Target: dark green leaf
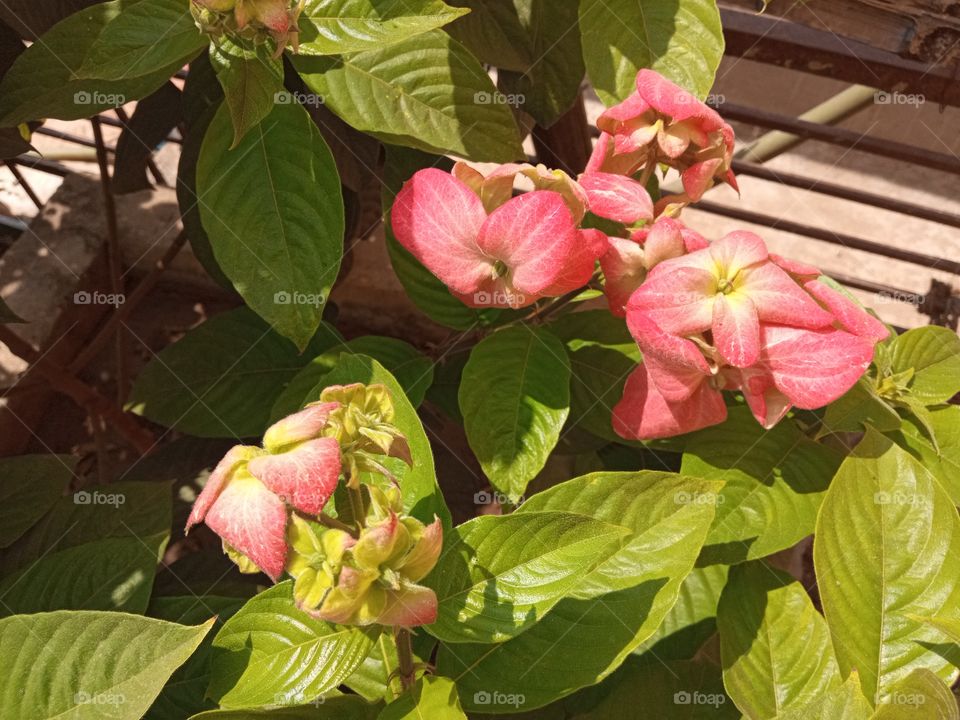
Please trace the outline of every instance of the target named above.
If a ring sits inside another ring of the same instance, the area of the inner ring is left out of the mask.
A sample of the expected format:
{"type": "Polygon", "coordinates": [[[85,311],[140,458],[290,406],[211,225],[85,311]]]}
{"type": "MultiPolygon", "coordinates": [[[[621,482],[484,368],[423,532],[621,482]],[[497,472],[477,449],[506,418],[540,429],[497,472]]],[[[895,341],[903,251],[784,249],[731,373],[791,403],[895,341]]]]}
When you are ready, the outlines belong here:
{"type": "Polygon", "coordinates": [[[293,97],[283,89],[283,61],[271,55],[269,46],[248,41],[237,41],[223,36],[210,46],[210,59],[223,90],[233,126],[233,141],[230,148],[236,147],[248,131],[259,125],[273,110],[278,103],[293,104],[293,97]]]}
{"type": "Polygon", "coordinates": [[[7,547],[22,535],[49,510],[63,494],[71,482],[76,460],[68,455],[25,455],[0,459],[0,548],[7,547]]]}

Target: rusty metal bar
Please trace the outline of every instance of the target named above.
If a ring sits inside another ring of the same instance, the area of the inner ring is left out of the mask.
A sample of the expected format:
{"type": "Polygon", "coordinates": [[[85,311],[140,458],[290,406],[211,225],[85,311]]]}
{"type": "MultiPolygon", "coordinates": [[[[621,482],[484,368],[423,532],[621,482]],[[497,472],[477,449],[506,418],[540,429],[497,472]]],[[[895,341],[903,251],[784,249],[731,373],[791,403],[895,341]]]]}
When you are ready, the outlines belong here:
{"type": "Polygon", "coordinates": [[[56,175],[60,177],[65,177],[72,172],[69,168],[57,162],[48,160],[30,155],[20,155],[7,161],[21,166],[41,171],[50,174],[56,175]]]}

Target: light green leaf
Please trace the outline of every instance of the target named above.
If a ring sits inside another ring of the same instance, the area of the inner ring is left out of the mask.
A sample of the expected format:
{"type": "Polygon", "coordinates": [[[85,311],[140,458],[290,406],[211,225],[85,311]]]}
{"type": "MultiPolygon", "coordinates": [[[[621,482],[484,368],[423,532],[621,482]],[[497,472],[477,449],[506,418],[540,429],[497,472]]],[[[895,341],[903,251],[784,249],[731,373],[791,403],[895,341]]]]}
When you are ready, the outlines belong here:
{"type": "Polygon", "coordinates": [[[580,0],[580,20],[584,57],[588,74],[602,101],[609,106],[623,100],[635,91],[635,78],[640,69],[651,68],[702,98],[709,92],[724,49],[724,42],[716,0],[679,0],[669,3],[652,0],[580,0]]]}
{"type": "Polygon", "coordinates": [[[147,0],[116,0],[95,4],[70,16],[52,28],[20,55],[0,82],[0,127],[12,127],[28,121],[49,118],[71,120],[89,117],[103,111],[149,95],[164,84],[190,57],[183,57],[155,72],[122,80],[80,79],[78,73],[101,33],[113,20],[147,0]]]}
{"type": "Polygon", "coordinates": [[[900,428],[902,421],[896,410],[878,395],[873,381],[864,375],[846,394],[827,406],[823,419],[823,428],[820,435],[845,431],[854,432],[863,430],[865,425],[869,425],[882,432],[894,431],[900,428]]]}
{"type": "Polygon", "coordinates": [[[431,446],[415,409],[406,397],[397,380],[380,364],[367,356],[342,354],[336,368],[323,378],[308,399],[318,399],[322,389],[328,386],[356,383],[385,385],[391,392],[395,412],[394,423],[406,437],[414,463],[412,469],[399,460],[388,463],[402,488],[405,510],[426,524],[432,522],[435,516],[442,519],[446,533],[450,527],[450,515],[436,481],[436,473],[431,446]]]}
{"type": "Polygon", "coordinates": [[[472,642],[490,643],[501,642],[522,633],[539,621],[595,567],[620,549],[620,540],[631,531],[624,527],[565,512],[546,512],[477,517],[455,528],[453,537],[447,539],[441,559],[425,583],[435,590],[439,603],[437,622],[425,628],[441,641],[457,643],[472,642]]]}
{"type": "Polygon", "coordinates": [[[295,104],[294,97],[283,89],[283,59],[272,57],[269,46],[248,41],[239,41],[223,36],[210,45],[210,60],[223,90],[233,127],[233,141],[229,147],[234,149],[246,134],[268,117],[277,104],[295,104]]]}
{"type": "Polygon", "coordinates": [[[938,449],[933,446],[926,430],[919,422],[909,418],[904,421],[901,434],[895,437],[897,441],[921,461],[925,468],[934,475],[947,491],[955,503],[960,505],[960,407],[951,405],[929,409],[930,427],[937,442],[938,449]]]}
{"type": "Polygon", "coordinates": [[[806,438],[792,421],[786,419],[768,431],[757,424],[747,407],[730,408],[726,423],[699,432],[688,442],[680,472],[692,476],[725,481],[719,496],[716,515],[700,564],[721,563],[730,564],[766,556],[791,546],[813,532],[819,508],[831,480],[842,460],[841,453],[806,438]]]}
{"type": "Polygon", "coordinates": [[[324,699],[321,704],[272,709],[216,710],[205,712],[192,716],[189,720],[258,720],[262,718],[266,720],[375,720],[381,707],[368,704],[359,698],[351,696],[338,696],[324,699]]]}
{"type": "Polygon", "coordinates": [[[638,656],[649,650],[651,656],[662,660],[690,660],[716,631],[716,617],[719,598],[727,580],[728,568],[722,564],[694,568],[686,578],[680,588],[677,600],[653,635],[634,651],[638,656]]]}
{"type": "Polygon", "coordinates": [[[495,487],[515,499],[523,495],[528,483],[539,473],[556,444],[569,411],[570,397],[569,391],[570,369],[565,349],[560,341],[547,331],[521,326],[495,332],[475,346],[465,367],[459,393],[459,403],[469,444],[485,473],[495,487]]]}
{"type": "Polygon", "coordinates": [[[957,700],[943,681],[927,669],[918,669],[892,686],[887,702],[878,707],[871,720],[956,720],[960,717],[957,700]]]}
{"type": "Polygon", "coordinates": [[[297,104],[279,104],[232,149],[230,111],[222,106],[207,129],[197,170],[197,193],[201,200],[201,217],[218,263],[247,304],[278,331],[303,350],[318,328],[323,308],[339,269],[343,250],[344,210],[340,182],[332,156],[319,131],[304,108],[297,104]]]}
{"type": "Polygon", "coordinates": [[[568,481],[533,496],[517,510],[517,517],[530,512],[574,512],[633,529],[633,534],[625,538],[623,548],[585,576],[572,597],[560,601],[544,619],[514,639],[496,645],[462,644],[441,647],[437,661],[439,673],[455,679],[467,711],[517,711],[506,707],[492,708],[482,702],[484,692],[525,696],[521,709],[538,708],[603,679],[656,630],[676,600],[682,582],[693,567],[714,514],[714,505],[706,502],[683,502],[687,498],[715,495],[720,484],[666,473],[643,472],[635,473],[599,473],[568,481]]]}
{"type": "Polygon", "coordinates": [[[953,642],[960,643],[960,618],[938,615],[933,617],[919,618],[941,631],[950,638],[953,642]]]}
{"type": "Polygon", "coordinates": [[[507,162],[524,157],[518,129],[509,108],[501,104],[486,101],[496,93],[493,83],[475,58],[462,46],[442,31],[434,30],[383,48],[346,56],[338,61],[322,58],[296,57],[294,64],[309,87],[324,99],[326,105],[354,128],[372,134],[385,142],[403,145],[441,154],[451,153],[476,161],[507,162]]]}
{"type": "Polygon", "coordinates": [[[839,687],[829,691],[811,703],[802,707],[789,710],[777,716],[777,720],[868,720],[874,711],[862,693],[858,673],[853,671],[845,683],[839,687]]]}
{"type": "Polygon", "coordinates": [[[380,48],[443,26],[463,15],[467,11],[451,7],[438,0],[405,0],[401,3],[394,0],[307,0],[301,15],[299,24],[300,34],[299,53],[306,55],[333,55],[380,48]]]}
{"type": "Polygon", "coordinates": [[[19,615],[0,620],[0,655],[7,659],[0,680],[0,699],[5,717],[38,720],[69,718],[73,720],[139,720],[175,669],[192,654],[211,627],[212,621],[204,625],[192,627],[114,612],[60,611],[31,615],[19,615]]]}
{"type": "Polygon", "coordinates": [[[719,603],[717,621],[720,634],[724,684],[730,696],[747,717],[760,720],[780,715],[784,711],[807,705],[840,685],[842,681],[825,620],[815,608],[802,585],[787,574],[772,568],[759,560],[733,567],[719,603]]]}
{"type": "Polygon", "coordinates": [[[191,14],[189,0],[143,0],[126,8],[107,23],[90,48],[77,74],[78,78],[117,81],[152,74],[165,69],[178,62],[182,64],[188,61],[208,45],[208,38],[200,32],[191,14]]]}
{"type": "Polygon", "coordinates": [[[915,617],[935,615],[942,607],[955,607],[960,600],[960,518],[950,497],[913,457],[880,433],[870,430],[841,466],[822,505],[816,529],[814,559],[821,596],[842,673],[858,668],[866,697],[876,703],[887,697],[895,683],[919,668],[925,668],[948,680],[956,676],[949,662],[928,647],[945,641],[944,635],[915,617]]]}
{"type": "Polygon", "coordinates": [[[449,678],[424,676],[411,691],[386,707],[378,716],[378,720],[467,720],[462,710],[455,685],[449,678]]]}
{"type": "Polygon", "coordinates": [[[335,330],[324,324],[311,344],[307,354],[299,355],[293,343],[275,332],[249,309],[240,308],[213,317],[155,356],[136,379],[127,408],[159,424],[202,437],[232,437],[238,439],[261,435],[269,424],[271,407],[284,387],[300,370],[313,354],[322,353],[340,340],[335,330]]]}
{"type": "Polygon", "coordinates": [[[0,548],[8,547],[44,515],[65,492],[72,478],[76,460],[69,455],[26,455],[0,459],[0,548]]]}
{"type": "Polygon", "coordinates": [[[242,708],[272,705],[293,705],[309,703],[335,688],[361,664],[373,645],[377,630],[335,626],[316,619],[296,607],[292,592],[292,582],[287,581],[268,589],[247,602],[219,631],[213,642],[214,652],[211,662],[211,682],[208,694],[224,708],[242,708]]]}
{"type": "MultiPolygon", "coordinates": [[[[370,702],[382,700],[388,702],[392,701],[402,693],[403,689],[398,673],[399,661],[396,643],[389,632],[381,632],[369,655],[353,674],[344,681],[345,685],[370,702]]],[[[423,661],[415,657],[415,664],[423,661]]]]}
{"type": "Polygon", "coordinates": [[[935,326],[912,329],[894,339],[890,348],[892,370],[897,373],[912,369],[915,373],[909,387],[909,393],[929,405],[945,402],[960,391],[960,339],[955,332],[947,328],[935,326]]]}

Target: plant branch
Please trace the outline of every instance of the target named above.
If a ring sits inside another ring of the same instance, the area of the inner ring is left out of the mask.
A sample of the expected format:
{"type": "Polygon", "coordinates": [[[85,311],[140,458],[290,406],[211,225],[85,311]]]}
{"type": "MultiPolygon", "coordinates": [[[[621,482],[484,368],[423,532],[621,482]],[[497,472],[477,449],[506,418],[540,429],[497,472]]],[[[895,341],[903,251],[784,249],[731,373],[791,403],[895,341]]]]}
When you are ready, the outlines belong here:
{"type": "Polygon", "coordinates": [[[413,656],[410,630],[406,628],[398,627],[394,629],[394,635],[397,647],[399,664],[399,675],[403,689],[408,690],[414,686],[416,681],[416,674],[413,656]]]}

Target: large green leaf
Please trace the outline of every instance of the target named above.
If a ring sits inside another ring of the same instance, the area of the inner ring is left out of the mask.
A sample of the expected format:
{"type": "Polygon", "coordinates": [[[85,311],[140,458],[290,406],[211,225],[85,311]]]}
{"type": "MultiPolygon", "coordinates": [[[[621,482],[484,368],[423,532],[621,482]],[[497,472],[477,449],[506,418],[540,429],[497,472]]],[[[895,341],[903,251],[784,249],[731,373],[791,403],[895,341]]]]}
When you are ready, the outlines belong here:
{"type": "Polygon", "coordinates": [[[550,331],[562,340],[566,346],[571,366],[571,410],[567,428],[584,430],[611,441],[621,441],[612,428],[612,409],[621,398],[627,377],[641,359],[639,348],[627,329],[625,321],[615,317],[605,310],[591,310],[569,314],[549,324],[550,331]]]}
{"type": "Polygon", "coordinates": [[[628,527],[634,532],[625,538],[623,548],[586,575],[572,596],[559,602],[544,619],[514,639],[495,645],[468,644],[442,645],[437,660],[439,673],[456,678],[462,701],[472,712],[517,711],[484,705],[482,692],[524,696],[523,709],[537,708],[603,679],[619,666],[630,653],[651,636],[675,602],[683,580],[692,569],[714,514],[714,504],[703,502],[678,502],[678,499],[715,494],[720,484],[656,471],[635,473],[597,473],[563,483],[531,497],[516,513],[519,517],[529,512],[572,512],[628,527]]]}
{"type": "Polygon", "coordinates": [[[948,661],[928,647],[945,641],[945,635],[919,619],[960,603],[960,518],[951,499],[928,472],[903,449],[871,429],[842,465],[824,500],[816,528],[814,557],[821,597],[842,673],[858,668],[866,697],[875,703],[887,698],[894,684],[917,668],[926,668],[947,680],[956,676],[948,661]]]}
{"type": "Polygon", "coordinates": [[[783,711],[805,706],[840,685],[842,681],[825,620],[816,609],[801,584],[785,573],[775,570],[759,560],[733,567],[719,603],[717,619],[721,642],[724,684],[730,696],[748,718],[760,720],[777,716],[783,711]]]}
{"type": "Polygon", "coordinates": [[[335,331],[324,324],[309,348],[309,354],[299,355],[293,343],[275,332],[249,309],[241,308],[215,316],[187,334],[179,341],[163,349],[143,370],[134,384],[128,404],[131,410],[155,422],[196,436],[242,438],[258,436],[267,428],[273,403],[286,385],[302,368],[313,354],[319,354],[341,340],[335,331]]]}
{"type": "Polygon", "coordinates": [[[893,340],[890,349],[891,366],[894,373],[914,370],[913,379],[909,386],[909,393],[927,404],[944,403],[960,391],[960,339],[955,332],[947,328],[935,326],[928,326],[910,330],[893,340]]]}
{"type": "Polygon", "coordinates": [[[933,434],[936,441],[936,448],[932,443],[927,429],[919,422],[911,418],[903,421],[901,434],[895,439],[921,461],[925,468],[937,478],[950,495],[955,504],[960,505],[960,407],[952,405],[929,409],[929,429],[933,434]]]}
{"type": "Polygon", "coordinates": [[[446,28],[451,35],[464,45],[483,63],[496,66],[499,70],[526,71],[535,60],[530,54],[530,46],[528,34],[520,21],[514,0],[451,0],[451,4],[471,10],[468,14],[458,19],[446,28]]]}
{"type": "Polygon", "coordinates": [[[404,506],[409,513],[426,523],[432,522],[435,516],[441,518],[446,531],[450,526],[450,515],[436,481],[436,473],[430,443],[414,407],[406,397],[397,380],[378,362],[366,356],[343,354],[336,368],[324,378],[308,399],[318,399],[323,387],[354,383],[383,384],[391,391],[395,411],[394,424],[402,431],[407,440],[413,460],[413,467],[408,467],[400,460],[387,463],[397,479],[403,492],[404,506]]]}
{"type": "Polygon", "coordinates": [[[802,707],[789,710],[777,716],[777,720],[868,720],[873,715],[873,709],[862,693],[858,673],[854,670],[845,683],[841,686],[825,693],[811,703],[802,707]]]}
{"type": "Polygon", "coordinates": [[[464,14],[464,10],[451,7],[438,0],[405,0],[401,3],[394,0],[307,0],[300,17],[299,53],[306,55],[333,55],[380,48],[443,26],[464,14]]]}
{"type": "Polygon", "coordinates": [[[927,669],[918,669],[895,684],[891,689],[889,700],[878,708],[871,720],[957,720],[960,716],[957,699],[943,681],[927,669]]]}
{"type": "Polygon", "coordinates": [[[635,91],[635,76],[640,69],[651,68],[701,97],[709,92],[724,49],[724,42],[716,0],[677,0],[667,3],[656,0],[580,0],[580,26],[583,38],[583,49],[587,72],[601,100],[608,105],[621,101],[635,91]]]}
{"type": "Polygon", "coordinates": [[[301,105],[277,103],[263,121],[252,127],[236,147],[232,147],[231,116],[227,107],[221,107],[207,130],[197,169],[197,191],[201,204],[201,218],[219,265],[249,306],[303,350],[317,329],[329,291],[337,276],[343,251],[344,211],[340,182],[332,155],[315,124],[301,105]]]}
{"type": "Polygon", "coordinates": [[[145,75],[120,80],[80,79],[78,73],[102,31],[115,19],[148,0],[115,0],[94,5],[72,15],[56,25],[19,56],[0,84],[0,127],[15,126],[28,121],[46,118],[69,120],[84,118],[148,95],[163,85],[190,57],[181,57],[164,68],[145,75]]]}
{"type": "Polygon", "coordinates": [[[288,707],[263,710],[255,709],[233,710],[215,710],[194,715],[190,720],[258,720],[262,718],[266,720],[374,720],[380,711],[380,706],[371,705],[354,696],[338,696],[323,699],[322,703],[296,707],[288,707]]]}
{"type": "Polygon", "coordinates": [[[186,62],[208,45],[208,38],[200,32],[191,14],[189,0],[142,0],[126,8],[107,23],[91,46],[77,74],[79,78],[114,81],[143,76],[163,71],[173,64],[186,62]]]}
{"type": "Polygon", "coordinates": [[[69,719],[74,720],[139,720],[175,669],[192,654],[213,623],[192,627],[120,613],[61,611],[32,615],[19,615],[0,620],[0,656],[5,658],[4,672],[0,676],[0,702],[5,717],[27,720],[69,719]]]}
{"type": "Polygon", "coordinates": [[[825,408],[822,434],[846,431],[862,431],[865,425],[869,425],[883,432],[898,430],[902,421],[896,410],[878,395],[874,381],[865,375],[845,394],[825,408]]]}
{"type": "Polygon", "coordinates": [[[63,494],[71,482],[76,459],[66,455],[25,455],[0,459],[0,548],[5,548],[21,536],[50,509],[63,494]]]}
{"type": "Polygon", "coordinates": [[[283,79],[283,63],[281,59],[273,57],[269,46],[251,41],[237,40],[224,36],[216,40],[210,47],[210,60],[222,88],[233,126],[233,141],[229,147],[236,147],[247,133],[263,121],[281,100],[289,104],[294,102],[293,96],[284,92],[283,79]]]}
{"type": "Polygon", "coordinates": [[[294,63],[309,87],[324,99],[326,105],[356,129],[373,134],[385,142],[413,147],[429,152],[452,153],[477,161],[508,162],[523,157],[518,129],[509,108],[502,104],[483,101],[496,93],[493,83],[475,58],[462,46],[442,31],[434,30],[383,48],[345,56],[337,61],[325,58],[296,57],[294,63]]]}
{"type": "Polygon", "coordinates": [[[818,510],[831,480],[842,460],[840,453],[806,438],[792,421],[786,420],[768,431],[756,423],[748,408],[730,408],[728,420],[723,424],[698,432],[686,446],[681,471],[687,475],[725,481],[718,499],[716,515],[701,562],[730,564],[764,556],[789,547],[813,532],[818,510]]]}
{"type": "Polygon", "coordinates": [[[465,367],[459,393],[459,403],[464,419],[468,442],[487,476],[495,487],[515,499],[523,495],[528,483],[539,473],[556,444],[569,411],[570,366],[563,344],[547,331],[521,326],[495,332],[475,346],[465,367]]]}
{"type": "Polygon", "coordinates": [[[479,517],[455,528],[453,537],[447,539],[442,557],[425,583],[437,593],[439,605],[437,622],[426,628],[431,634],[445,642],[501,642],[524,632],[537,622],[581,581],[583,576],[619,549],[621,539],[630,532],[627,528],[596,520],[587,516],[561,512],[546,512],[479,517]]]}
{"type": "Polygon", "coordinates": [[[268,589],[250,600],[220,629],[213,642],[214,652],[211,662],[211,681],[208,694],[226,708],[241,708],[274,705],[296,705],[310,702],[333,690],[361,664],[371,649],[377,630],[335,626],[316,619],[296,607],[292,592],[292,582],[288,581],[268,589]]]}
{"type": "Polygon", "coordinates": [[[449,720],[467,720],[461,708],[455,684],[449,678],[425,676],[407,693],[384,709],[378,717],[378,720],[449,720]]]}
{"type": "MultiPolygon", "coordinates": [[[[384,632],[379,635],[370,653],[364,661],[344,683],[349,688],[369,701],[383,700],[389,702],[399,696],[403,690],[398,673],[399,661],[396,643],[390,633],[384,632]]],[[[419,658],[414,662],[422,662],[419,658]]]]}

